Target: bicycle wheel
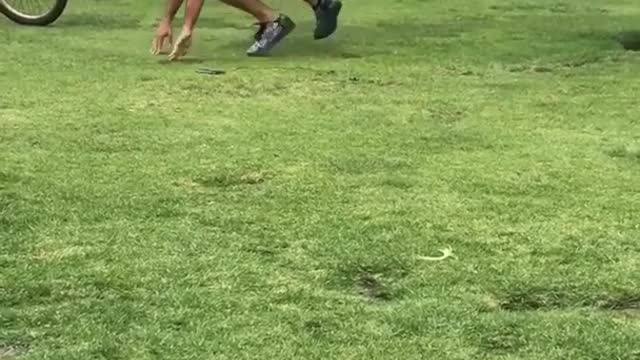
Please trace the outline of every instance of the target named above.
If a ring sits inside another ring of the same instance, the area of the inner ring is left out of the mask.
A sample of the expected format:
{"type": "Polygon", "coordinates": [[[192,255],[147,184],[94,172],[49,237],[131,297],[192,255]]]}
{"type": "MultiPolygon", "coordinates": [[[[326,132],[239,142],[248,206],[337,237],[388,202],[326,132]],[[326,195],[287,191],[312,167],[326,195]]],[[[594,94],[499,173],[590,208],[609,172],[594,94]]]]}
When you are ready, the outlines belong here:
{"type": "Polygon", "coordinates": [[[67,0],[0,0],[0,11],[10,19],[15,22],[22,25],[43,26],[49,25],[58,19],[63,12],[67,4],[67,0]]]}

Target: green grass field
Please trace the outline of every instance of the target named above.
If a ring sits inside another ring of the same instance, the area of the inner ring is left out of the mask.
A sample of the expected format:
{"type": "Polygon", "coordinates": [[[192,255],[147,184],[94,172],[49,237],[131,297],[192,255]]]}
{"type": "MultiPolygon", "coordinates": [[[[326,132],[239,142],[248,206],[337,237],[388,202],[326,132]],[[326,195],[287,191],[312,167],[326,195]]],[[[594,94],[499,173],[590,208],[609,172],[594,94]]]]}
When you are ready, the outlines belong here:
{"type": "Polygon", "coordinates": [[[161,12],[161,1],[141,0],[74,0],[61,20],[49,28],[25,28],[0,19],[0,360],[65,359],[448,359],[638,360],[640,352],[640,55],[624,51],[613,38],[619,31],[640,30],[640,4],[630,0],[393,0],[345,0],[342,27],[336,37],[322,43],[311,40],[313,16],[298,0],[272,2],[298,21],[298,30],[268,59],[248,59],[244,54],[253,33],[250,18],[213,1],[207,4],[191,55],[179,64],[149,55],[154,23],[161,12]],[[440,261],[424,261],[449,246],[457,257],[440,261]],[[221,77],[196,74],[203,67],[227,70],[221,77]]]}

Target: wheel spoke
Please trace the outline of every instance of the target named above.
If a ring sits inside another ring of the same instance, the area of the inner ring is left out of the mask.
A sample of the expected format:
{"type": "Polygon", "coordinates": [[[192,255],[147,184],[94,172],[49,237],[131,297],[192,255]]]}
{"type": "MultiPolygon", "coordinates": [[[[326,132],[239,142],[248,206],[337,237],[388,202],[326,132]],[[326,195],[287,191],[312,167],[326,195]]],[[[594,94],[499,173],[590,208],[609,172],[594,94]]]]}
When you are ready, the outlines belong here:
{"type": "Polygon", "coordinates": [[[0,0],[0,3],[15,13],[28,18],[33,17],[39,17],[44,15],[48,13],[54,7],[58,0],[0,0]]]}

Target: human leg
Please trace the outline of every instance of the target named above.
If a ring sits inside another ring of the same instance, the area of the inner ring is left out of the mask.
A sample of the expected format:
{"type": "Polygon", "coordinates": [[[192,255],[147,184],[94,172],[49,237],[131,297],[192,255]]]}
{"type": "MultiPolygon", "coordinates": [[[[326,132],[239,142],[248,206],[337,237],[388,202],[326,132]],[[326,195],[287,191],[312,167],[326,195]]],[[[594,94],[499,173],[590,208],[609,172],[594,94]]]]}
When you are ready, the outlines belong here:
{"type": "Polygon", "coordinates": [[[185,12],[185,16],[181,33],[174,45],[173,49],[169,56],[170,61],[176,60],[186,55],[191,46],[193,34],[197,22],[203,6],[204,0],[186,0],[185,12]]]}

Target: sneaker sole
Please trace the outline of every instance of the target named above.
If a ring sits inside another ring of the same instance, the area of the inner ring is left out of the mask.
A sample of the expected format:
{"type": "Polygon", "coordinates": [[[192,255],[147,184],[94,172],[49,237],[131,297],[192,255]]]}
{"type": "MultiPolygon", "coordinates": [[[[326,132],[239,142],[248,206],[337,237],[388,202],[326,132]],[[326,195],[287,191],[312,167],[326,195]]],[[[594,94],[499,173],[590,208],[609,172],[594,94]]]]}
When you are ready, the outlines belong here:
{"type": "Polygon", "coordinates": [[[280,33],[278,37],[274,39],[271,46],[267,48],[263,48],[256,52],[247,52],[247,55],[251,57],[264,57],[269,56],[271,51],[287,36],[296,28],[296,24],[288,18],[287,25],[284,31],[280,33]]]}
{"type": "Polygon", "coordinates": [[[326,34],[319,35],[315,34],[314,35],[314,39],[317,40],[321,40],[329,37],[334,34],[338,27],[338,18],[340,14],[342,7],[342,2],[338,0],[335,4],[334,8],[330,9],[333,11],[331,13],[336,20],[336,22],[335,26],[332,31],[331,31],[326,34]]]}

